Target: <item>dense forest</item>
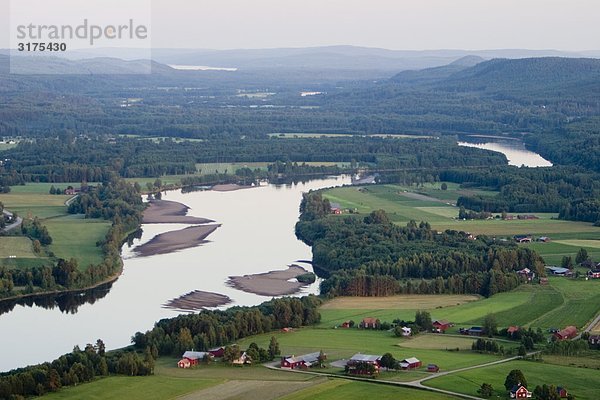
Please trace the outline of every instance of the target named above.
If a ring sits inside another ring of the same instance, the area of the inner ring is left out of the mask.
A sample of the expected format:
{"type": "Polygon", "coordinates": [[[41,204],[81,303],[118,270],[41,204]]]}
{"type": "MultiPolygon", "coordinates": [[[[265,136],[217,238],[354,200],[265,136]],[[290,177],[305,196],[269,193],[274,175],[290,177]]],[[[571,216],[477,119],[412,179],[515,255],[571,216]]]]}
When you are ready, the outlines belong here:
{"type": "Polygon", "coordinates": [[[543,261],[536,253],[528,249],[482,236],[475,239],[463,232],[452,231],[436,232],[425,221],[418,224],[413,221],[404,227],[393,224],[383,210],[374,211],[366,217],[348,216],[341,218],[328,217],[330,208],[328,200],[322,198],[320,192],[313,192],[304,196],[301,206],[301,219],[296,226],[296,236],[312,247],[314,268],[318,275],[326,279],[321,283],[321,294],[326,295],[383,296],[398,293],[443,294],[474,293],[486,296],[513,289],[522,282],[514,271],[527,267],[535,271],[540,275],[544,274],[543,261]]]}

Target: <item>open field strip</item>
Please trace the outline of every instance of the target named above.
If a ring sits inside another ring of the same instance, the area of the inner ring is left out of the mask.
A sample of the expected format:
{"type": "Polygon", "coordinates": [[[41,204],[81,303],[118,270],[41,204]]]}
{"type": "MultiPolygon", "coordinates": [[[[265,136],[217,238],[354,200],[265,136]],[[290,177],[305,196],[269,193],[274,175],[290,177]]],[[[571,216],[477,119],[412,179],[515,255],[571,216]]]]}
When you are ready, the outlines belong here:
{"type": "Polygon", "coordinates": [[[0,255],[8,255],[20,258],[37,258],[37,255],[33,251],[32,241],[26,237],[3,237],[0,241],[0,255]]]}
{"type": "MultiPolygon", "coordinates": [[[[48,194],[51,183],[32,183],[22,186],[11,187],[11,193],[0,195],[0,200],[8,210],[15,212],[25,219],[36,217],[40,218],[42,225],[46,226],[53,241],[48,248],[56,257],[65,259],[76,258],[81,270],[85,270],[90,264],[99,264],[103,260],[101,248],[95,244],[103,240],[110,227],[110,222],[104,220],[90,219],[85,219],[83,215],[69,215],[64,202],[73,196],[65,195],[52,195],[48,194]]],[[[25,255],[19,256],[15,259],[9,259],[3,264],[13,267],[27,267],[38,266],[47,258],[39,258],[32,251],[25,255]]],[[[1,244],[0,249],[0,259],[4,259],[13,254],[7,244],[1,244]]],[[[0,243],[10,243],[6,240],[14,240],[18,238],[1,238],[0,243]]],[[[65,188],[70,184],[53,184],[57,187],[65,188]]],[[[31,240],[25,238],[19,238],[24,243],[31,240]]],[[[74,182],[72,186],[79,187],[74,182]]]]}
{"type": "Polygon", "coordinates": [[[470,295],[398,295],[386,297],[371,297],[367,298],[361,297],[337,297],[332,300],[328,301],[320,308],[321,310],[338,309],[406,309],[415,310],[415,304],[419,305],[420,309],[431,309],[457,305],[479,300],[480,296],[470,295]]]}
{"type": "Polygon", "coordinates": [[[420,188],[395,185],[378,185],[359,187],[346,187],[330,189],[324,192],[324,196],[331,201],[340,203],[342,207],[355,209],[362,214],[367,214],[376,209],[385,209],[392,221],[402,225],[412,220],[429,222],[433,228],[440,230],[451,229],[467,231],[476,234],[483,234],[499,236],[511,236],[517,234],[531,234],[551,236],[585,233],[587,236],[597,234],[600,238],[600,229],[588,223],[558,220],[554,219],[557,214],[539,213],[534,214],[540,219],[530,220],[514,220],[506,221],[497,219],[489,220],[473,220],[463,221],[454,218],[458,216],[458,208],[445,203],[454,201],[462,194],[460,189],[449,184],[448,190],[444,191],[432,188],[420,188]],[[423,194],[415,198],[415,192],[423,194]],[[433,199],[427,199],[426,195],[433,199]]]}
{"type": "Polygon", "coordinates": [[[529,389],[533,390],[536,385],[551,384],[565,387],[580,400],[596,400],[600,398],[600,375],[597,370],[570,367],[563,365],[555,365],[537,362],[525,361],[512,361],[507,363],[460,372],[429,380],[424,385],[477,396],[477,391],[483,382],[492,384],[494,391],[493,397],[498,396],[504,398],[508,397],[503,385],[506,375],[513,369],[520,369],[527,379],[529,389]]]}

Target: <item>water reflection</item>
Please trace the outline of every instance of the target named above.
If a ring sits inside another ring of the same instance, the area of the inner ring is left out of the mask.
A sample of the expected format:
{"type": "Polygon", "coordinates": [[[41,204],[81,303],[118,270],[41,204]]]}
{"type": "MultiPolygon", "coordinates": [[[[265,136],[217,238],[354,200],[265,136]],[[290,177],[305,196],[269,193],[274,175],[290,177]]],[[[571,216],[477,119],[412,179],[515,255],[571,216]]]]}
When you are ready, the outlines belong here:
{"type": "Polygon", "coordinates": [[[553,166],[551,162],[545,159],[540,155],[534,152],[527,150],[523,142],[519,140],[501,139],[497,139],[486,137],[467,136],[459,138],[458,146],[471,147],[499,152],[506,156],[509,165],[531,167],[548,167],[553,166]]]}

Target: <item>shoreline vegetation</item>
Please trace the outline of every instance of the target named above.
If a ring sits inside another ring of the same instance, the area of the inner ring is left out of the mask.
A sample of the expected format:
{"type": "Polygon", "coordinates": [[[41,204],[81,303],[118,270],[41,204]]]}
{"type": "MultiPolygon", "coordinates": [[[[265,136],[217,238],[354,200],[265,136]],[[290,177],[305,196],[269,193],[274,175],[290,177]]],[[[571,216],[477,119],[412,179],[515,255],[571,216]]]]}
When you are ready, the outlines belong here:
{"type": "Polygon", "coordinates": [[[162,306],[165,308],[187,311],[191,312],[196,311],[204,310],[207,308],[222,306],[231,303],[231,298],[225,295],[216,293],[197,290],[195,290],[176,298],[170,300],[162,306]]]}
{"type": "Polygon", "coordinates": [[[307,284],[296,281],[289,281],[292,279],[309,272],[309,271],[298,265],[292,264],[285,270],[275,270],[264,273],[252,274],[241,276],[230,276],[227,284],[232,287],[242,291],[264,296],[278,296],[294,294],[307,284]]]}
{"type": "Polygon", "coordinates": [[[254,188],[259,186],[248,185],[232,184],[217,184],[212,187],[212,191],[222,192],[237,191],[235,190],[249,189],[254,188]]]}

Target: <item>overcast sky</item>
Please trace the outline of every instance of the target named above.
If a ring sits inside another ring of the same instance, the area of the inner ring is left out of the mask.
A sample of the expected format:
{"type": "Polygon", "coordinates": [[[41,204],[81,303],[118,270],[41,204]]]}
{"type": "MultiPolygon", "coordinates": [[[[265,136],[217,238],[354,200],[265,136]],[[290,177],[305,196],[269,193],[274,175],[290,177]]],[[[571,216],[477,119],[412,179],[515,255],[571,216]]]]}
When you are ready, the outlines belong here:
{"type": "MultiPolygon", "coordinates": [[[[488,49],[511,48],[575,50],[600,49],[600,0],[326,0],[152,0],[152,46],[156,48],[204,48],[221,49],[244,48],[300,47],[344,44],[395,49],[488,49]]],[[[7,27],[6,14],[1,12],[0,25],[7,27]]],[[[7,40],[4,32],[0,38],[0,47],[6,47],[7,40]]],[[[111,7],[106,12],[108,16],[118,14],[117,10],[111,7]]],[[[0,0],[0,5],[6,6],[9,0],[0,0]]],[[[53,0],[46,0],[49,7],[53,0]]]]}

